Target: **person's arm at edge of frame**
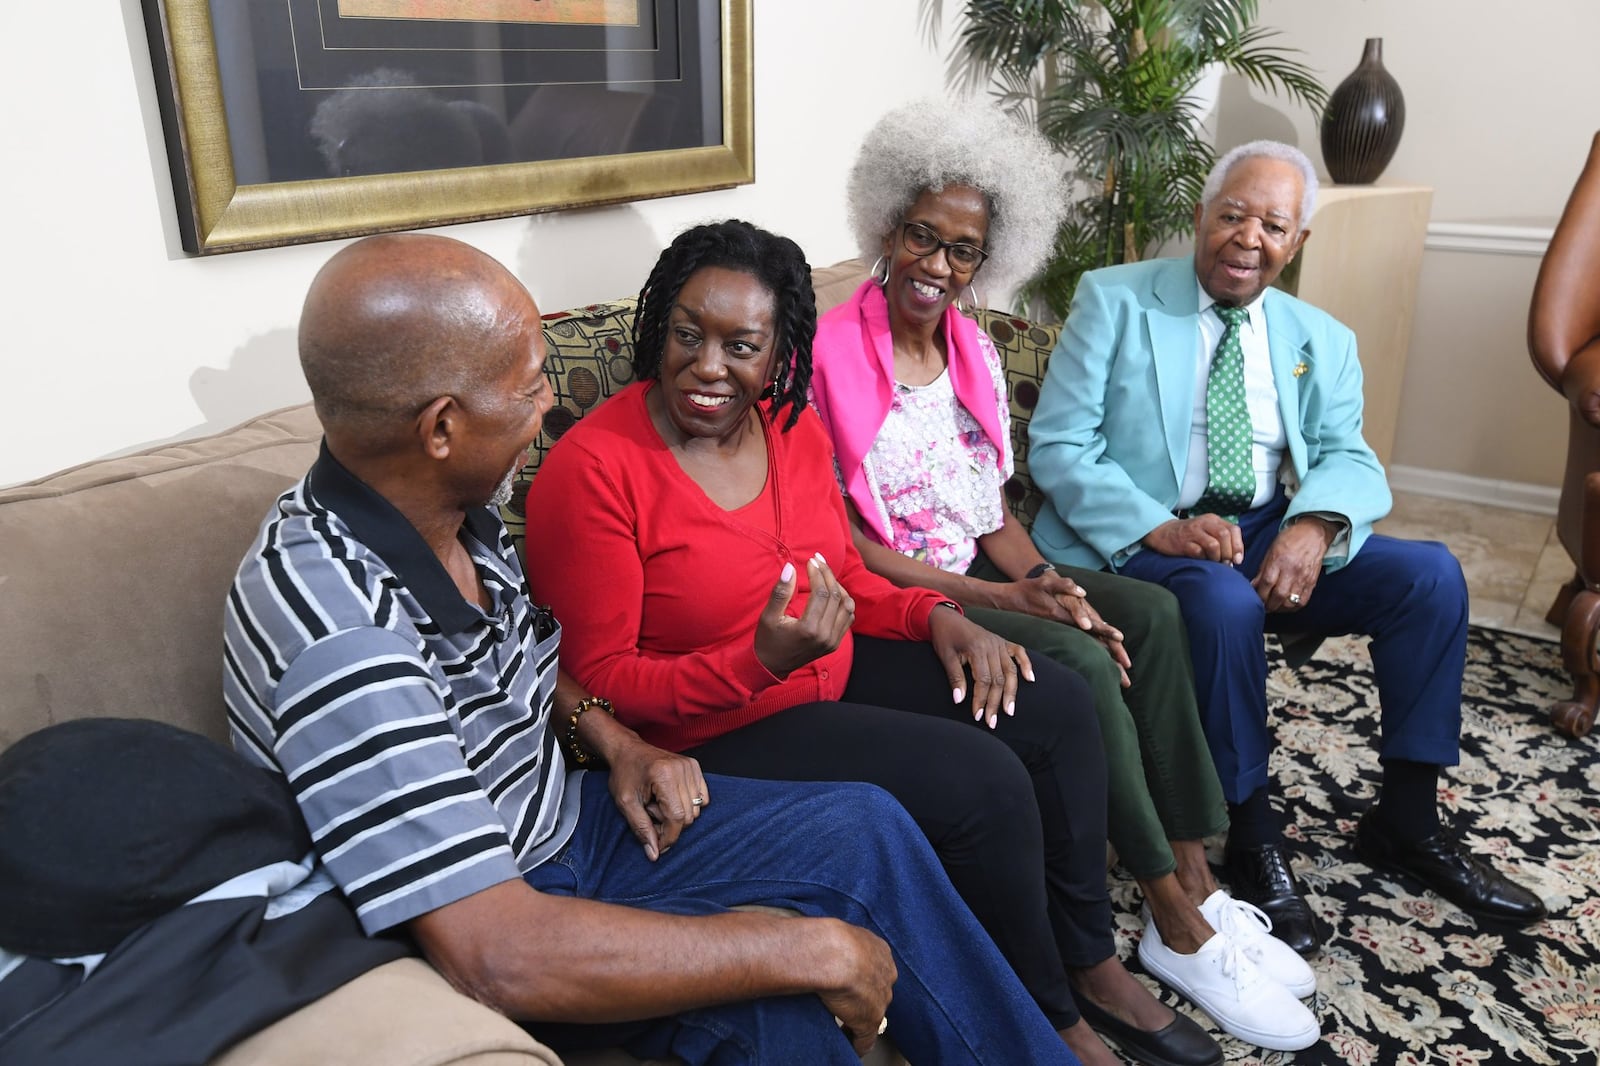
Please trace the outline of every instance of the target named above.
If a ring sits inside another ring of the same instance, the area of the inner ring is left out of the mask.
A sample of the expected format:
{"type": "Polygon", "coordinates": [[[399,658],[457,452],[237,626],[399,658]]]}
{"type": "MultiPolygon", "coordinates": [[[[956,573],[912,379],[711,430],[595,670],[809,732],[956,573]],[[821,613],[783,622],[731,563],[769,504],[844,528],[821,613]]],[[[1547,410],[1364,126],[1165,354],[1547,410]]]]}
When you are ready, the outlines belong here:
{"type": "Polygon", "coordinates": [[[541,893],[518,879],[505,881],[413,919],[408,926],[430,962],[459,991],[515,1020],[590,1023],[625,1021],[658,1017],[698,1007],[769,996],[815,993],[843,1024],[860,1050],[870,1046],[891,997],[896,971],[888,946],[876,935],[840,920],[744,912],[691,917],[541,893]]]}

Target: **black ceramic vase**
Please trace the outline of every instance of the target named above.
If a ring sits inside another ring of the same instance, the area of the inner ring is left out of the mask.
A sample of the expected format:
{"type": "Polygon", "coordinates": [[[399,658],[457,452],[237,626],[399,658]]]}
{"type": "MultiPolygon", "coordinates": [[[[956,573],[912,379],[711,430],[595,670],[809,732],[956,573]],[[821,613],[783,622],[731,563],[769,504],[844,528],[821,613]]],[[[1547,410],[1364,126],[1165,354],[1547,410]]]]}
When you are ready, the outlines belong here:
{"type": "Polygon", "coordinates": [[[1333,180],[1341,184],[1369,184],[1375,181],[1393,158],[1404,128],[1405,106],[1400,87],[1382,64],[1382,38],[1368,38],[1360,64],[1332,93],[1321,123],[1321,144],[1324,161],[1333,180]]]}

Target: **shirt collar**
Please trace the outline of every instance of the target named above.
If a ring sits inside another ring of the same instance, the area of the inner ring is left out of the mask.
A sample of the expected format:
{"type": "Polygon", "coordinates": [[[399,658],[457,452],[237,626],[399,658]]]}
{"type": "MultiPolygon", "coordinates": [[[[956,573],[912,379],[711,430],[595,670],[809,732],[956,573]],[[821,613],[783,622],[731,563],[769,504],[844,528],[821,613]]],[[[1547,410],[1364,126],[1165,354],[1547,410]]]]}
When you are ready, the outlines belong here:
{"type": "MultiPolygon", "coordinates": [[[[1260,335],[1265,328],[1264,301],[1266,293],[1265,288],[1255,299],[1245,306],[1249,316],[1249,324],[1252,332],[1260,335]]],[[[1197,275],[1195,283],[1198,293],[1198,313],[1203,314],[1217,303],[1204,288],[1197,275]]]]}
{"type": "MultiPolygon", "coordinates": [[[[384,561],[443,632],[460,633],[487,620],[485,612],[462,596],[437,556],[403,513],[339,462],[328,450],[325,439],[307,479],[311,494],[318,504],[336,513],[350,529],[354,537],[384,561]]],[[[488,506],[467,510],[463,526],[483,545],[499,544],[500,523],[488,506]]],[[[497,591],[491,582],[491,596],[497,591]]]]}

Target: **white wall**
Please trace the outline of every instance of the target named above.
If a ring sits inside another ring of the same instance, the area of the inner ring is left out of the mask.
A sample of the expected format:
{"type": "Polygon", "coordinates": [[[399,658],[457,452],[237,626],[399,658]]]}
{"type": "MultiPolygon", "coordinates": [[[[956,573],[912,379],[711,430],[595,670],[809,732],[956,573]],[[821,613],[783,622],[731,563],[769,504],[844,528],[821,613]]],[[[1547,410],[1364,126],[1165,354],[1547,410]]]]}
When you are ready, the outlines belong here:
{"type": "MultiPolygon", "coordinates": [[[[306,398],[293,351],[293,330],[304,285],[337,244],[320,244],[192,259],[180,251],[139,0],[124,0],[72,25],[70,48],[17,45],[60,39],[59,4],[15,3],[0,7],[0,39],[13,44],[0,75],[9,166],[0,171],[11,249],[5,268],[0,377],[14,431],[0,457],[0,485],[147,443],[224,428],[260,411],[306,398]]],[[[941,87],[942,62],[919,32],[920,0],[755,0],[757,183],[740,189],[609,208],[481,223],[444,229],[509,263],[547,310],[634,292],[662,244],[687,223],[735,214],[794,236],[818,265],[853,254],[843,217],[842,180],[862,131],[886,107],[941,87]]],[[[1262,0],[1261,19],[1334,85],[1355,67],[1365,36],[1384,36],[1386,61],[1407,94],[1407,130],[1386,178],[1433,185],[1435,222],[1554,221],[1600,120],[1600,65],[1592,60],[1600,25],[1597,0],[1545,0],[1521,6],[1493,0],[1262,0]]],[[[1555,484],[1562,465],[1565,417],[1561,399],[1537,382],[1522,350],[1522,330],[1536,259],[1437,250],[1426,253],[1394,462],[1488,478],[1555,484]]],[[[1321,160],[1311,115],[1228,80],[1215,123],[1222,146],[1263,134],[1295,140],[1321,160]]],[[[945,0],[947,29],[958,0],[945,0]]]]}
{"type": "MultiPolygon", "coordinates": [[[[10,445],[0,452],[0,485],[30,479],[63,467],[150,443],[222,429],[258,412],[308,399],[295,356],[294,331],[304,287],[338,242],[191,259],[180,246],[139,0],[123,0],[73,21],[69,42],[62,45],[59,5],[17,2],[0,7],[0,38],[11,45],[0,77],[10,161],[0,172],[0,197],[9,215],[0,385],[9,399],[10,445]]],[[[464,225],[438,230],[477,245],[513,268],[545,311],[634,293],[665,242],[692,222],[738,216],[793,236],[819,266],[855,254],[843,217],[844,176],[863,131],[885,108],[942,87],[943,61],[925,42],[919,27],[920,0],[755,0],[756,184],[737,189],[619,206],[464,225]]]]}

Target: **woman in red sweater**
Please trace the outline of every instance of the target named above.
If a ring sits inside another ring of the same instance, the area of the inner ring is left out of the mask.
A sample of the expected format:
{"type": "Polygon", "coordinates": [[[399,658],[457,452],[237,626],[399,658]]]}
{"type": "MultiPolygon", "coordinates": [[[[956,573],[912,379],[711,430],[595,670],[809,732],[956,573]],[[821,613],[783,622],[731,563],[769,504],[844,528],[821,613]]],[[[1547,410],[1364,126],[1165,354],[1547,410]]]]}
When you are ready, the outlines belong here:
{"type": "Polygon", "coordinates": [[[528,494],[527,568],[531,590],[564,624],[563,664],[586,688],[611,700],[618,716],[652,744],[694,755],[708,771],[772,779],[871,781],[894,794],[923,828],[960,892],[1068,1044],[1088,1063],[1117,1061],[1082,1020],[1067,981],[1068,968],[1128,1024],[1191,1042],[1200,1063],[1216,1052],[1203,1030],[1156,1002],[1116,959],[1105,876],[1106,774],[1090,693],[1079,675],[983,630],[936,592],[898,587],[867,570],[854,548],[823,429],[805,403],[816,314],[808,267],[798,246],[740,221],[690,229],[665,250],[641,293],[634,328],[636,382],[568,431],[546,458],[528,494]]]}

